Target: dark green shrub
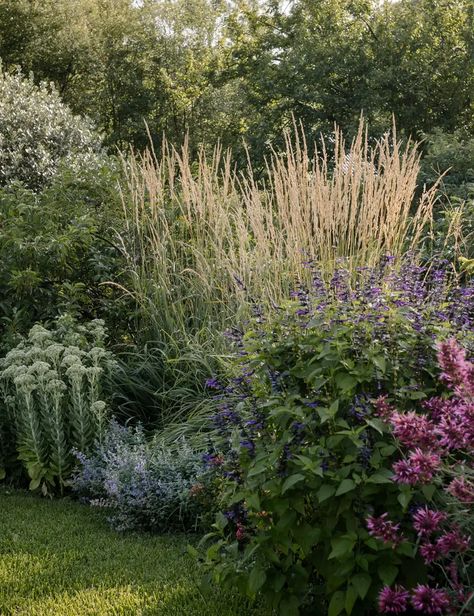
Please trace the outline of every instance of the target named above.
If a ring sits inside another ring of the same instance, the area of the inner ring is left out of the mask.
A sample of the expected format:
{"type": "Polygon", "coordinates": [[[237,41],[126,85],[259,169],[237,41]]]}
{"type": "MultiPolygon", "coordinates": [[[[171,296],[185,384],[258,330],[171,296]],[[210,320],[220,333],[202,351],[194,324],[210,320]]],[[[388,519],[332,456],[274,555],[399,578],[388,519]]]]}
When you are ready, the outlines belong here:
{"type": "Polygon", "coordinates": [[[127,327],[121,311],[123,303],[117,300],[118,294],[113,287],[101,284],[115,278],[120,269],[120,251],[114,244],[114,238],[111,228],[117,224],[119,201],[117,190],[117,172],[111,159],[95,173],[76,176],[71,171],[65,171],[57,176],[51,186],[38,193],[24,187],[17,183],[0,189],[0,257],[2,264],[0,275],[0,348],[7,349],[16,344],[18,334],[26,334],[36,321],[47,321],[66,311],[80,318],[89,319],[101,317],[107,314],[108,323],[119,323],[121,328],[127,327]]]}

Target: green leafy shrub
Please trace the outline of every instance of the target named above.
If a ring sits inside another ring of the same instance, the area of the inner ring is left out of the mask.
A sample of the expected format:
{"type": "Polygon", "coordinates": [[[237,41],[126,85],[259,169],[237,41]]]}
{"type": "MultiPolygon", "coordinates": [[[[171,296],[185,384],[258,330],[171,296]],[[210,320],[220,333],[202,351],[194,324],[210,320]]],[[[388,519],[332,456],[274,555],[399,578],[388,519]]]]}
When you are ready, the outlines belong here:
{"type": "Polygon", "coordinates": [[[141,427],[127,428],[113,421],[110,426],[102,443],[98,443],[89,455],[78,452],[79,467],[74,475],[73,488],[83,498],[93,506],[104,507],[110,510],[109,522],[118,530],[140,530],[168,532],[172,530],[195,531],[209,521],[209,511],[213,509],[214,501],[209,475],[201,454],[196,453],[184,440],[177,441],[172,448],[164,447],[157,439],[149,441],[141,427]]]}
{"type": "Polygon", "coordinates": [[[122,312],[123,304],[113,287],[101,283],[115,279],[121,267],[121,256],[109,228],[116,225],[119,208],[119,197],[117,193],[117,170],[111,158],[95,173],[75,175],[69,170],[64,170],[56,176],[51,185],[39,192],[28,189],[16,183],[0,189],[0,257],[2,264],[0,275],[0,348],[10,348],[16,344],[18,334],[25,335],[36,321],[46,322],[66,311],[81,319],[101,318],[106,312],[110,324],[117,323],[120,328],[127,321],[122,312]]]}
{"type": "Polygon", "coordinates": [[[223,485],[223,512],[216,517],[215,531],[205,537],[207,567],[217,581],[237,586],[252,597],[261,592],[282,615],[323,613],[330,615],[371,613],[382,584],[403,583],[409,588],[424,580],[428,570],[410,543],[380,544],[367,528],[367,516],[389,514],[398,521],[413,502],[426,503],[432,498],[431,490],[393,483],[392,466],[397,457],[396,441],[382,418],[384,409],[391,400],[402,410],[444,389],[437,379],[436,340],[456,333],[468,348],[473,348],[474,289],[449,285],[447,272],[435,267],[429,271],[406,263],[399,269],[389,264],[373,269],[361,269],[354,281],[344,269],[339,269],[327,284],[313,271],[313,288],[298,290],[292,303],[277,309],[270,317],[260,314],[252,321],[239,345],[234,380],[224,387],[211,380],[208,385],[219,389],[216,401],[221,407],[214,420],[222,436],[215,440],[213,455],[219,460],[223,485]]]}
{"type": "Polygon", "coordinates": [[[0,66],[0,185],[5,185],[17,180],[36,191],[52,180],[62,164],[78,173],[83,169],[93,169],[99,166],[103,157],[101,150],[101,141],[89,120],[74,115],[62,101],[57,91],[47,84],[35,85],[32,79],[25,78],[19,73],[11,74],[3,72],[0,66]]]}
{"type": "Polygon", "coordinates": [[[31,489],[57,487],[61,490],[67,483],[74,464],[73,447],[87,452],[96,438],[101,439],[106,425],[107,405],[103,396],[104,380],[113,368],[114,362],[109,352],[104,349],[105,332],[103,322],[98,320],[79,326],[68,315],[58,319],[54,329],[47,329],[38,324],[32,328],[27,338],[0,360],[0,412],[3,444],[10,444],[10,451],[4,452],[3,460],[10,460],[16,455],[29,475],[31,489]]]}

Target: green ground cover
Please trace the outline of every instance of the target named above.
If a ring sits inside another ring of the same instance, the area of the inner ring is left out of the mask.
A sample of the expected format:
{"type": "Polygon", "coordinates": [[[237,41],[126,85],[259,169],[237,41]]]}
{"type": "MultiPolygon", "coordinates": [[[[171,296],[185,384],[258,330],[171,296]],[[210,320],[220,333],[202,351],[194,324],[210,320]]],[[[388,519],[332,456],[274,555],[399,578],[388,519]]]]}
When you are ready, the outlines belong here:
{"type": "Polygon", "coordinates": [[[80,504],[69,501],[52,501],[17,492],[4,492],[0,493],[0,614],[4,616],[17,615],[40,616],[140,616],[228,616],[235,615],[244,616],[256,613],[238,598],[220,591],[208,597],[202,597],[197,585],[199,577],[196,565],[186,552],[187,538],[140,535],[121,535],[109,529],[101,512],[93,512],[80,504]]]}

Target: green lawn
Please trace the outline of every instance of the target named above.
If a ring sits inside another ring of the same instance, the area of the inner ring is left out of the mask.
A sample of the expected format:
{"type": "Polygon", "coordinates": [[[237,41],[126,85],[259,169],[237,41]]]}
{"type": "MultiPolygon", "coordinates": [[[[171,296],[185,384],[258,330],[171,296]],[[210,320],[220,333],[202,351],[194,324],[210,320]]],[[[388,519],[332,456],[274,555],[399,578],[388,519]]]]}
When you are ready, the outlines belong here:
{"type": "Polygon", "coordinates": [[[250,609],[241,599],[218,590],[212,597],[202,598],[197,586],[199,574],[192,559],[186,552],[186,538],[139,535],[120,535],[108,528],[103,515],[75,502],[42,499],[21,493],[0,491],[0,615],[5,616],[13,615],[44,616],[117,616],[122,615],[145,616],[246,616],[252,614],[262,614],[261,610],[250,609]]]}

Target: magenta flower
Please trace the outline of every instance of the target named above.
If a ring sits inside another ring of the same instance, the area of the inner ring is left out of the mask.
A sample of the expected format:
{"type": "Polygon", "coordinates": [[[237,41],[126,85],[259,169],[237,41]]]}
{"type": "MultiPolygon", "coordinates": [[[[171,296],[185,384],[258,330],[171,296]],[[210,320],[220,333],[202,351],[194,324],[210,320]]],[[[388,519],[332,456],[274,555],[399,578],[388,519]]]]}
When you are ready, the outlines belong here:
{"type": "Polygon", "coordinates": [[[375,401],[375,414],[385,421],[389,421],[391,417],[392,413],[396,412],[394,407],[389,403],[387,401],[387,396],[379,396],[375,401]]]}
{"type": "Polygon", "coordinates": [[[424,560],[425,564],[430,564],[437,560],[441,558],[441,553],[439,547],[432,543],[428,542],[420,545],[420,553],[424,560]]]}
{"type": "Polygon", "coordinates": [[[440,552],[445,556],[452,552],[466,552],[470,547],[470,537],[462,536],[457,528],[454,530],[444,534],[438,538],[436,544],[440,552]]]}
{"type": "Polygon", "coordinates": [[[425,614],[446,614],[446,613],[450,606],[449,596],[445,590],[437,588],[432,588],[426,585],[419,584],[412,592],[412,604],[415,610],[422,612],[425,614]]]}
{"type": "Polygon", "coordinates": [[[466,359],[466,352],[457,342],[454,338],[440,344],[438,352],[438,361],[442,370],[441,377],[447,384],[453,388],[456,393],[462,397],[474,398],[474,365],[466,359]]]}
{"type": "Polygon", "coordinates": [[[458,477],[453,479],[447,488],[447,490],[449,493],[460,501],[466,503],[474,503],[474,486],[466,481],[464,477],[458,477]]]}
{"type": "Polygon", "coordinates": [[[396,524],[389,520],[388,519],[388,513],[385,513],[378,517],[369,516],[366,521],[369,534],[382,541],[385,543],[392,543],[396,545],[402,541],[402,536],[399,532],[400,524],[396,524]]]}
{"type": "Polygon", "coordinates": [[[393,479],[398,483],[404,484],[413,485],[417,484],[420,480],[419,474],[413,468],[407,460],[400,460],[393,465],[394,477],[393,479]]]}
{"type": "Polygon", "coordinates": [[[408,460],[402,460],[394,464],[393,469],[395,474],[394,479],[397,482],[412,485],[419,483],[428,483],[433,477],[434,472],[438,469],[441,464],[441,459],[439,455],[430,451],[424,452],[419,448],[415,448],[409,455],[408,460]]]}
{"type": "Polygon", "coordinates": [[[390,418],[390,423],[392,426],[395,437],[404,445],[409,448],[416,447],[431,448],[436,445],[436,435],[434,431],[434,424],[425,416],[412,411],[407,413],[393,412],[390,418]]]}
{"type": "Polygon", "coordinates": [[[409,593],[401,586],[397,586],[393,589],[386,585],[380,592],[378,598],[379,613],[393,613],[398,614],[406,612],[409,598],[409,593]]]}
{"type": "Polygon", "coordinates": [[[447,517],[445,513],[433,510],[426,507],[419,507],[412,517],[413,519],[413,526],[419,535],[428,535],[438,530],[440,525],[447,517]]]}

